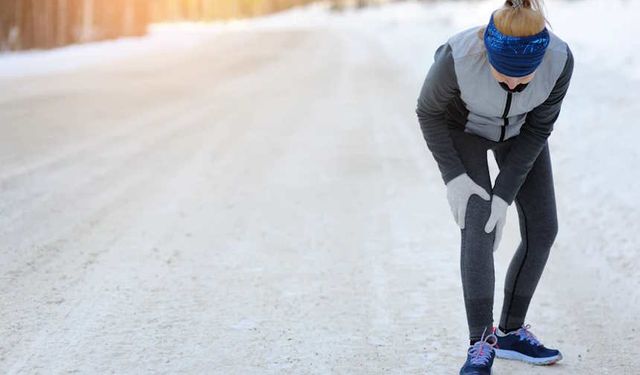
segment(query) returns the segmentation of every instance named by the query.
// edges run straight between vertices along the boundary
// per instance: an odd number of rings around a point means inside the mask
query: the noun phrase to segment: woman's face
[[[535,71],[530,74],[526,76],[520,77],[512,77],[504,75],[497,71],[494,67],[490,65],[490,69],[492,74],[497,81],[506,84],[510,90],[514,90],[518,85],[523,84],[529,83],[533,78],[535,74]]]

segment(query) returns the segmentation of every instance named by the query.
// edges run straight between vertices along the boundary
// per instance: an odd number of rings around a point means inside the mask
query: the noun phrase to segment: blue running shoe
[[[562,355],[559,350],[546,348],[529,330],[530,325],[528,324],[520,327],[518,330],[505,334],[498,328],[495,329],[495,334],[497,337],[497,344],[495,348],[497,358],[518,360],[532,364],[539,365],[550,365],[562,359]]]
[[[485,337],[484,334],[486,332],[486,328],[480,340],[469,347],[467,351],[467,359],[459,373],[461,375],[491,375],[491,368],[496,354],[494,348],[497,342],[497,337],[492,333]]]

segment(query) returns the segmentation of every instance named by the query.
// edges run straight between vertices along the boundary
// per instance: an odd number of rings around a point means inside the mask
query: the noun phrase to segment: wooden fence
[[[201,21],[250,17],[268,13],[311,2],[313,0],[0,0],[0,51],[36,48],[51,48],[76,43],[116,38],[122,36],[137,36],[146,34],[147,25],[152,22],[190,20]]]

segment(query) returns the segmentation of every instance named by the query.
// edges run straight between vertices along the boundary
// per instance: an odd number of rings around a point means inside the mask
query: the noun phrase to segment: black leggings
[[[511,261],[506,275],[503,306],[499,327],[510,330],[520,327],[524,322],[528,307],[544,268],[557,233],[558,226],[550,155],[547,142],[539,155],[516,197],[514,201],[518,213],[521,236],[521,241]],[[469,198],[465,221],[465,228],[461,230],[461,253],[460,264],[464,299],[468,323],[470,340],[479,339],[486,327],[489,333],[493,323],[493,309],[495,277],[494,272],[493,246],[495,230],[488,234],[484,232],[484,227],[490,215],[491,202],[483,199],[474,194]],[[478,184],[491,193],[492,189],[487,160],[487,150],[492,149],[498,168],[502,166],[515,137],[503,142],[495,142],[473,134],[465,133],[462,129],[450,128],[451,137],[468,175]]]

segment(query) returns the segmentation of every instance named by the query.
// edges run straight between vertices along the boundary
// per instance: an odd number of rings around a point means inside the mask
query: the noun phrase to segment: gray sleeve
[[[519,134],[515,139],[498,175],[492,192],[505,200],[509,205],[515,198],[534,163],[545,144],[553,129],[554,124],[560,113],[562,102],[569,87],[574,65],[573,55],[567,45],[567,58],[564,68],[547,100],[529,112]]]
[[[445,118],[445,113],[447,105],[451,99],[458,95],[459,91],[454,68],[454,63],[449,44],[445,43],[438,48],[434,55],[434,62],[430,67],[418,98],[416,111],[421,129],[428,148],[436,161],[443,180],[445,184],[455,177],[466,172],[464,167],[450,137]]]

